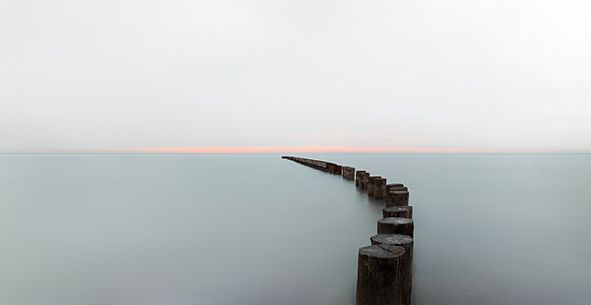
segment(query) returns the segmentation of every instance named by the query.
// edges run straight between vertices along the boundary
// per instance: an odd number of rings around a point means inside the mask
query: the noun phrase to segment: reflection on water
[[[369,243],[382,207],[356,191],[352,183],[270,155],[4,155],[0,159],[0,304],[21,305],[245,304],[354,305],[357,249]],[[587,220],[591,212],[591,155],[404,155],[338,154],[311,156],[358,167],[408,185],[415,210],[414,303],[418,305],[445,304],[589,304],[591,276],[591,223]]]

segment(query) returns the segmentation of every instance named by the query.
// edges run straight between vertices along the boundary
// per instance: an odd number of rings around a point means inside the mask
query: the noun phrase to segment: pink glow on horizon
[[[185,153],[189,154],[208,153],[300,153],[460,153],[477,152],[473,149],[463,148],[429,148],[407,147],[370,147],[348,146],[263,146],[259,147],[253,146],[243,146],[241,147],[158,147],[118,150],[121,152],[158,153]]]

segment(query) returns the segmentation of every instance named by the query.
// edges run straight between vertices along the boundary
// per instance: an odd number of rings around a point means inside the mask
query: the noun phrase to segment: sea
[[[369,244],[384,205],[356,189],[354,183],[280,158],[277,154],[1,154],[0,159],[0,305],[355,305],[358,249]],[[331,161],[388,178],[389,183],[401,182],[410,188],[410,203],[414,208],[415,230],[412,303],[416,305],[591,305],[591,154],[302,154],[298,156]]]

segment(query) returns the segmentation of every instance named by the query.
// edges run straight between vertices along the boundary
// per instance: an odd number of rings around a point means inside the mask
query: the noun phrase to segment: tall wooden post
[[[385,194],[386,190],[386,186],[387,180],[386,178],[379,178],[374,181],[374,192],[373,194],[376,199],[384,199]]]
[[[369,187],[369,181],[370,173],[368,172],[364,172],[361,177],[361,186],[360,188],[367,191]]]
[[[359,188],[361,188],[362,179],[362,175],[363,175],[367,172],[363,171],[357,171],[355,174],[355,186]]]
[[[385,244],[375,245],[360,248],[358,254],[358,273],[357,284],[356,305],[410,305],[410,291],[404,281],[411,267],[410,255],[403,247]]]
[[[373,197],[374,197],[375,187],[375,182],[376,180],[382,178],[379,176],[370,176],[368,180],[368,196]]]
[[[347,180],[354,180],[355,174],[355,168],[347,166],[342,166],[342,177],[346,179]]]

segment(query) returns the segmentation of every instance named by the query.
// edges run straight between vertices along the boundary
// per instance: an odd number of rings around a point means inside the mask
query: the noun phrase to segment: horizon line
[[[95,149],[46,150],[16,151],[10,151],[0,152],[2,154],[34,153],[47,154],[87,153],[106,154],[127,153],[150,154],[246,154],[269,153],[427,153],[440,154],[455,153],[469,153],[486,154],[495,153],[499,154],[508,153],[530,153],[534,154],[555,153],[565,153],[580,154],[591,153],[591,151],[579,150],[530,150],[522,149],[518,150],[486,149],[481,149],[461,147],[452,148],[432,147],[434,148],[416,147],[391,147],[369,146],[208,146],[204,147],[190,146],[161,146],[159,147],[119,148]]]

